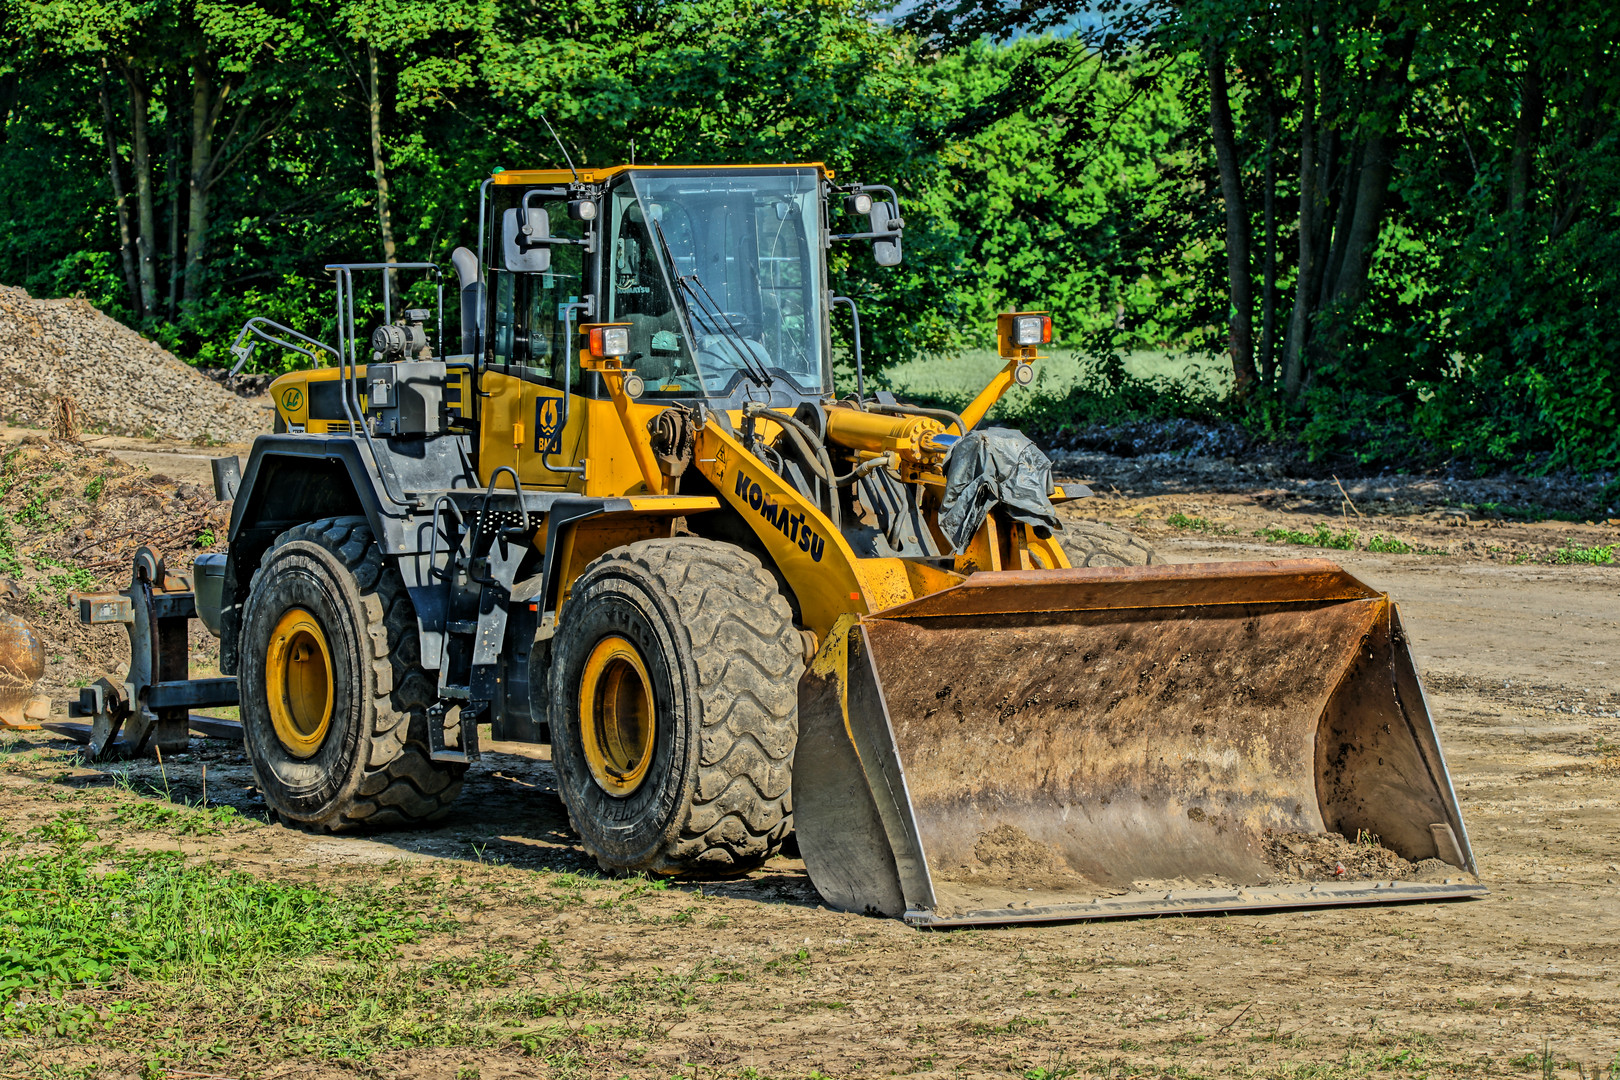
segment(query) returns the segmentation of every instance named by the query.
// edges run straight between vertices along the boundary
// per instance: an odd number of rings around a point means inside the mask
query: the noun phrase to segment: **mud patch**
[[[940,875],[946,879],[984,884],[1010,884],[1046,888],[1072,886],[1085,880],[1074,872],[1061,852],[1054,847],[1038,842],[1016,826],[1002,823],[980,835],[974,846],[974,863],[949,870]]]
[[[1430,869],[1426,863],[1447,867],[1438,860],[1428,860],[1416,865],[1377,843],[1376,838],[1363,838],[1361,843],[1339,834],[1267,831],[1264,842],[1266,859],[1277,875],[1275,882],[1302,882],[1406,879]]]

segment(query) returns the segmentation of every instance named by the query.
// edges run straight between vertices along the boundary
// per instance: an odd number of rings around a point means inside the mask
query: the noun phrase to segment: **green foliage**
[[[1270,527],[1255,531],[1255,535],[1274,543],[1279,543],[1321,547],[1339,550],[1355,550],[1359,541],[1359,533],[1351,530],[1334,531],[1326,523],[1318,523],[1310,533],[1283,527]]]
[[[0,513],[0,574],[16,578],[23,574],[23,565],[16,549],[15,540],[10,527],[10,522]]]
[[[1385,536],[1381,534],[1376,534],[1367,542],[1367,550],[1374,553],[1405,554],[1412,552],[1413,548],[1408,544],[1397,538]]]
[[[1048,435],[1103,419],[1226,414],[1267,438],[1297,439],[1311,456],[1407,465],[1462,458],[1484,467],[1620,470],[1620,306],[1620,75],[1603,0],[1449,6],[1418,0],[1322,5],[1225,0],[1097,6],[1080,0],[924,0],[896,23],[870,0],[541,0],[524,6],[485,0],[328,0],[199,5],[173,0],[0,0],[0,140],[0,279],[45,297],[79,294],[197,364],[219,365],[244,318],[261,313],[329,341],[334,321],[325,263],[380,254],[384,205],[398,258],[438,260],[476,239],[477,186],[495,168],[562,166],[548,122],[579,165],[825,160],[842,178],[892,183],[904,198],[906,264],[879,270],[864,245],[834,245],[831,285],[861,305],[869,376],[986,348],[997,310],[1050,309],[1077,373],[1007,398],[995,417]],[[1274,367],[1243,400],[1231,395],[1229,211],[1248,241],[1255,333],[1262,335],[1269,263]],[[1227,207],[1211,125],[1211,57],[1225,61],[1239,203]],[[1192,383],[1141,375],[1128,358],[1154,352],[1200,357],[1220,376]],[[193,195],[193,107],[201,100],[212,140],[201,186]],[[926,403],[960,406],[975,389],[963,382],[912,389]],[[308,361],[260,348],[253,364],[276,373]],[[1301,231],[1301,192],[1312,184],[1323,218]],[[144,262],[122,248],[121,228],[146,231]],[[150,267],[157,295],[143,302],[135,265]],[[1314,264],[1298,266],[1301,235],[1320,249]],[[1387,184],[1359,188],[1388,154]],[[144,129],[149,166],[142,186],[136,144]],[[125,196],[122,223],[112,194],[112,170]],[[839,313],[832,332],[847,349],[848,323]],[[407,299],[434,306],[423,283]]]
[[[1614,554],[1616,549],[1620,549],[1620,543],[1607,545],[1587,547],[1579,547],[1570,542],[1567,543],[1552,553],[1548,561],[1557,564],[1576,564],[1609,565],[1615,561]]]
[[[177,806],[172,803],[142,799],[120,804],[114,814],[114,821],[127,828],[157,831],[175,835],[217,835],[247,820],[235,808],[227,806],[199,809]]]
[[[1166,523],[1171,527],[1179,530],[1200,532],[1213,535],[1221,535],[1230,534],[1234,531],[1230,527],[1213,522],[1203,517],[1189,516],[1179,512],[1174,512],[1166,519]]]

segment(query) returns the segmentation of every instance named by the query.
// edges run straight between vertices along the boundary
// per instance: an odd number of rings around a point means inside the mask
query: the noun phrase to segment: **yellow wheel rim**
[[[296,758],[309,758],[319,750],[330,728],[334,693],[334,676],[330,653],[323,630],[309,611],[294,607],[282,616],[270,637],[266,666],[266,685],[269,708],[274,729],[284,748]]]
[[[584,753],[593,776],[602,789],[615,797],[626,797],[638,789],[647,775],[654,747],[655,719],[650,680],[643,659],[631,643],[622,637],[608,636],[596,645],[586,662],[581,681],[579,714]]]

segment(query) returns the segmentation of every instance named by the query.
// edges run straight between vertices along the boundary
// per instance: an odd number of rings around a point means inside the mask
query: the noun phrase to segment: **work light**
[[[1050,316],[1042,315],[1018,316],[1014,321],[1013,341],[1017,346],[1031,346],[1050,343],[1052,339],[1052,324]]]
[[[871,213],[873,205],[872,197],[865,193],[856,193],[847,199],[847,206],[851,213],[862,215],[866,215]]]
[[[630,351],[629,342],[629,328],[620,326],[594,327],[589,332],[589,350],[592,356],[597,358],[620,357],[625,355]]]

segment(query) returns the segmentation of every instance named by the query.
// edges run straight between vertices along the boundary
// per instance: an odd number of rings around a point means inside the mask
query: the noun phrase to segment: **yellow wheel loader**
[[[561,797],[584,847],[609,871],[725,875],[760,865],[794,834],[813,883],[831,906],[939,925],[1461,897],[1484,891],[1395,605],[1331,564],[1311,561],[1165,565],[1126,534],[1058,519],[1052,506],[1090,493],[1051,482],[1050,462],[1020,434],[980,424],[1005,391],[1028,382],[1053,322],[1041,311],[1001,315],[996,332],[1006,366],[961,414],[910,406],[865,387],[856,306],[830,289],[826,254],[833,244],[868,243],[879,266],[901,262],[903,223],[892,188],[840,182],[821,164],[498,171],[481,187],[478,249],[454,252],[460,348],[444,344],[444,285],[434,264],[335,264],[335,342],[255,318],[233,347],[244,361],[261,342],[305,354],[312,366],[274,382],[275,432],[258,438],[245,465],[220,458],[215,482],[234,503],[227,553],[201,556],[189,577],[143,552],[130,590],[81,600],[85,620],[129,623],[138,661],[125,684],[88,687],[81,705],[101,754],[184,741],[191,706],[239,701],[243,739],[267,805],[286,825],[333,832],[430,823],[451,807],[487,723],[495,740],[549,744]],[[195,615],[220,638],[222,679],[186,678],[184,623]],[[849,307],[857,393],[834,393],[831,320]],[[438,306],[397,310],[411,278]]]

